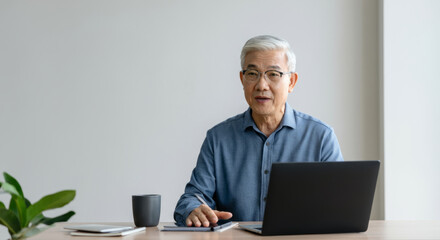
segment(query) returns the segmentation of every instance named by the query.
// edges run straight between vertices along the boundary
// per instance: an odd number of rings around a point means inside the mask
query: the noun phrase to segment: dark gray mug
[[[146,195],[132,195],[132,205],[134,222],[137,227],[150,227],[157,226],[159,222],[160,217],[161,201],[161,195],[157,194],[150,194]]]

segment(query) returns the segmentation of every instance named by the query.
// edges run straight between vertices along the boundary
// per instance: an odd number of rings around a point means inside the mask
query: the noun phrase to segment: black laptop
[[[347,161],[345,162],[313,162],[291,163],[273,163],[271,172],[263,223],[259,225],[239,225],[243,229],[264,235],[316,234],[331,233],[362,232],[367,231],[380,164],[380,161]]]

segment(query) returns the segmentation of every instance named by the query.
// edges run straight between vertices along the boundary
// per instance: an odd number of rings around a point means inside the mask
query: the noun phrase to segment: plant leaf
[[[16,216],[18,217],[21,227],[26,227],[26,209],[27,209],[25,201],[21,196],[12,195],[11,198],[10,202],[9,209],[10,210],[15,213]]]
[[[6,208],[3,202],[0,201],[0,209],[5,208]]]
[[[1,186],[1,187],[4,191],[9,193],[13,195],[20,196],[19,192],[18,192],[14,186],[6,182],[3,182]]]
[[[63,206],[67,204],[74,199],[76,192],[75,190],[64,190],[66,191],[61,191],[56,193],[45,196],[35,203],[31,205],[27,208],[26,213],[27,217],[26,218],[27,220],[25,225],[27,226],[30,221],[31,221],[41,213],[46,210],[51,209],[58,208]]]
[[[45,226],[45,227],[38,228],[34,228],[29,231],[27,231],[24,235],[25,238],[28,238],[37,234],[43,231],[44,231],[50,227]]]
[[[18,193],[23,199],[24,197],[23,192],[21,187],[18,181],[13,177],[6,172],[4,172],[3,175],[6,182],[14,186]]]
[[[41,213],[39,214],[35,217],[33,218],[31,222],[30,221],[31,226],[35,226],[39,224],[39,223],[45,219],[44,215]]]
[[[39,223],[42,223],[46,225],[52,225],[53,223],[60,222],[65,222],[69,220],[75,213],[74,211],[70,211],[66,213],[53,218],[46,218],[46,217]]]
[[[49,228],[49,227],[46,226],[46,227],[39,228],[35,226],[27,228],[25,228],[21,230],[21,231],[17,233],[12,235],[12,238],[15,239],[25,239],[37,234]]]
[[[25,197],[25,201],[26,207],[29,207],[31,204],[31,202],[27,199]]]
[[[5,226],[8,228],[9,232],[14,234],[20,231],[21,229],[21,227],[18,219],[15,214],[11,211],[7,209],[3,208],[0,208],[0,224]]]

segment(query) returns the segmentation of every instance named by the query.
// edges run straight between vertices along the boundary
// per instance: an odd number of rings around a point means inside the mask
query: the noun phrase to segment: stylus
[[[196,197],[200,202],[201,203],[207,205],[209,205],[204,201],[205,200],[198,195],[199,194],[194,194]]]

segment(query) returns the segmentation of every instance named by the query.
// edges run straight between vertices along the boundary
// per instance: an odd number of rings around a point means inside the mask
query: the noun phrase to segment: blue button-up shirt
[[[265,207],[265,198],[267,194],[269,178],[272,162],[305,162],[328,161],[343,161],[338,141],[331,127],[317,119],[293,109],[286,103],[285,113],[279,126],[268,138],[259,130],[253,120],[250,109],[217,125],[208,131],[190,180],[185,189],[185,193],[180,198],[175,209],[174,218],[179,225],[185,225],[185,220],[191,212],[201,204],[193,194],[198,194],[203,197],[209,206],[214,209],[233,213],[232,221],[262,221]]]

